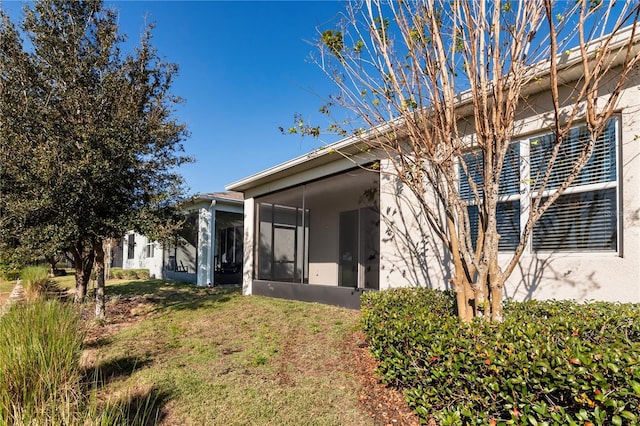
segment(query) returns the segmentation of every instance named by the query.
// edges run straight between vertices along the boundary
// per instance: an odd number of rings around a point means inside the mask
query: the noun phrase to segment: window
[[[499,250],[515,250],[520,240],[520,143],[513,143],[506,154],[499,187],[501,199],[497,207],[497,230],[501,237],[499,241]],[[475,247],[479,229],[479,214],[469,180],[460,165],[460,197],[469,203],[467,210],[470,223],[471,239]],[[484,162],[481,150],[466,153],[463,158],[467,166],[468,171],[478,189],[479,195],[483,196],[482,184],[483,180],[482,173]]]
[[[618,119],[611,119],[603,132],[596,141],[592,155],[582,172],[565,192],[545,213],[534,228],[532,238],[532,250],[540,251],[617,251],[617,166],[616,155]],[[574,163],[588,142],[589,135],[585,125],[572,129],[551,173],[546,189],[553,192],[568,176]],[[531,139],[531,176],[533,196],[538,195],[534,192],[540,188],[540,176],[544,175],[554,142],[553,135],[546,135],[539,138]]]
[[[134,259],[135,253],[135,234],[129,234],[128,237],[128,241],[127,245],[128,245],[127,259]]]
[[[531,251],[617,251],[617,215],[618,211],[617,190],[617,170],[618,118],[613,118],[608,122],[604,131],[596,141],[592,155],[582,172],[573,183],[544,214],[534,227],[532,234]],[[521,230],[520,213],[528,209],[530,198],[520,194],[529,193],[531,197],[546,196],[552,193],[565,181],[577,159],[589,141],[589,134],[585,124],[571,129],[557,158],[544,191],[540,194],[542,177],[546,172],[555,141],[554,135],[547,134],[512,144],[506,157],[500,183],[500,201],[497,208],[498,232],[501,236],[499,243],[499,250],[514,250],[519,243]],[[459,189],[461,198],[468,202],[468,212],[471,229],[471,238],[474,243],[478,235],[479,215],[469,180],[461,165],[459,169],[460,178]],[[481,151],[472,151],[463,156],[468,171],[482,198],[482,172],[484,165]],[[520,163],[526,161],[529,165],[528,175],[521,175]]]
[[[145,250],[145,256],[146,258],[150,258],[154,257],[154,244],[152,243],[150,243],[146,245]]]

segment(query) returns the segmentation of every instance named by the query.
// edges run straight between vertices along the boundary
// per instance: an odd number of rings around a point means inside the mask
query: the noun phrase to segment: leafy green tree
[[[339,91],[320,111],[333,117],[336,109],[346,110],[351,121],[335,118],[328,129],[341,135],[354,134],[362,151],[375,152],[390,165],[383,171],[397,179],[421,207],[422,218],[439,240],[452,265],[451,283],[456,292],[459,315],[466,322],[479,315],[500,321],[503,285],[518,265],[536,223],[581,174],[592,155],[597,139],[604,131],[640,58],[637,52],[637,26],[640,7],[634,0],[625,2],[532,0],[524,1],[442,0],[397,1],[372,0],[350,3],[336,29],[318,31],[318,53],[314,60]],[[518,113],[536,109],[533,94],[548,91],[548,131],[553,135],[538,175],[532,177],[525,194],[531,201],[517,245],[506,262],[499,262],[498,208],[505,198],[500,185],[514,157],[511,147],[518,135]],[[562,156],[570,150],[572,127],[583,120],[589,135],[574,157]],[[294,126],[283,132],[319,136],[322,130],[295,115]],[[469,208],[475,208],[475,221],[470,220]],[[558,183],[551,179],[556,175],[562,176]],[[463,195],[461,185],[469,188]]]
[[[24,247],[43,253],[63,251],[70,253],[76,269],[76,301],[84,300],[91,270],[95,259],[97,276],[96,315],[104,317],[104,239],[119,238],[129,229],[147,232],[171,229],[165,224],[178,220],[174,206],[184,192],[184,183],[176,168],[192,159],[185,157],[182,143],[188,135],[185,126],[173,117],[175,106],[183,100],[169,92],[178,66],[162,61],[151,42],[152,25],[144,33],[138,47],[126,55],[120,51],[126,37],[119,34],[117,14],[99,1],[40,0],[26,7],[19,31],[6,15],[1,12],[0,42],[0,192],[0,239],[13,247]]]

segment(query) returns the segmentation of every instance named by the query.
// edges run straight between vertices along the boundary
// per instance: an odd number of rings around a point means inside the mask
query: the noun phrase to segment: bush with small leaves
[[[640,305],[593,302],[581,304],[569,301],[530,301],[523,303],[508,302],[504,306],[505,320],[501,323],[491,323],[479,320],[467,325],[460,322],[455,314],[455,299],[453,294],[423,289],[398,289],[364,294],[362,306],[363,325],[373,352],[379,361],[379,372],[384,382],[404,389],[408,402],[425,421],[431,415],[442,425],[473,424],[578,424],[609,425],[636,424],[640,419]]]

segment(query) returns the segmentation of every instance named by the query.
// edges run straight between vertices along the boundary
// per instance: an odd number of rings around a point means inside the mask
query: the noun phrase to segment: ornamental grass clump
[[[580,424],[607,425],[638,424],[640,409],[640,305],[593,302],[581,304],[567,301],[531,301],[523,303],[510,302],[504,305],[505,319],[501,324],[477,320],[468,325],[460,322],[455,315],[454,300],[450,294],[424,289],[403,289],[364,294],[362,308],[363,324],[373,352],[379,361],[379,372],[383,381],[403,389],[408,402],[424,421],[433,416],[440,425],[479,424]]]
[[[75,411],[79,403],[80,376],[78,363],[80,358],[83,337],[79,330],[80,319],[75,309],[55,301],[35,300],[25,305],[15,305],[0,320],[0,424],[8,425],[33,424],[66,424],[71,412]]]
[[[20,276],[20,278],[24,287],[27,298],[30,300],[37,297],[45,295],[53,283],[47,269],[41,266],[29,266],[22,269]]]
[[[0,425],[14,426],[31,425],[61,425],[74,426],[97,425],[141,425],[156,424],[159,417],[159,409],[167,397],[154,390],[140,395],[125,395],[124,399],[102,402],[97,398],[98,378],[87,382],[79,364],[83,346],[83,336],[79,312],[72,305],[36,297],[32,302],[12,306],[6,314],[0,318]]]

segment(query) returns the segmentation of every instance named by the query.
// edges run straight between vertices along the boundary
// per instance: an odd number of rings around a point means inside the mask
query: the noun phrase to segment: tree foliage
[[[129,229],[148,231],[166,228],[167,220],[177,220],[172,207],[183,195],[183,181],[176,169],[190,159],[183,154],[182,143],[187,135],[185,126],[173,117],[175,106],[182,100],[171,94],[170,89],[177,72],[177,65],[162,61],[152,44],[152,26],[148,27],[134,51],[125,55],[121,50],[126,37],[119,34],[117,14],[98,1],[41,0],[26,8],[19,30],[4,13],[0,29],[0,140],[1,171],[0,217],[3,241],[15,247],[25,247],[41,253],[67,251],[73,257],[76,270],[78,297],[83,298],[94,257],[104,259],[102,241],[108,238],[120,238]]]
[[[529,241],[534,225],[581,173],[614,110],[631,71],[639,59],[635,46],[638,3],[536,0],[526,1],[438,0],[388,2],[372,0],[350,4],[336,28],[319,32],[317,64],[340,90],[320,110],[329,116],[337,109],[348,109],[356,118],[347,124],[337,119],[328,130],[354,134],[360,144],[391,160],[392,169],[385,172],[392,174],[414,195],[430,228],[439,238],[453,263],[451,283],[458,296],[458,311],[465,321],[479,315],[500,320],[503,285],[516,266]],[[529,102],[529,95],[548,90],[551,109],[548,131],[554,136],[544,172],[536,176],[536,190],[524,195],[531,197],[530,208],[517,246],[506,264],[498,262],[497,210],[502,197],[500,180],[508,166],[510,147],[518,133],[518,114],[537,107]],[[561,157],[573,126],[584,120],[589,136],[570,169],[548,197],[552,171],[568,161]],[[321,130],[298,117],[288,132],[317,136]],[[472,204],[478,207],[477,227],[470,222],[468,207]],[[470,188],[470,199],[461,195],[460,180]]]

